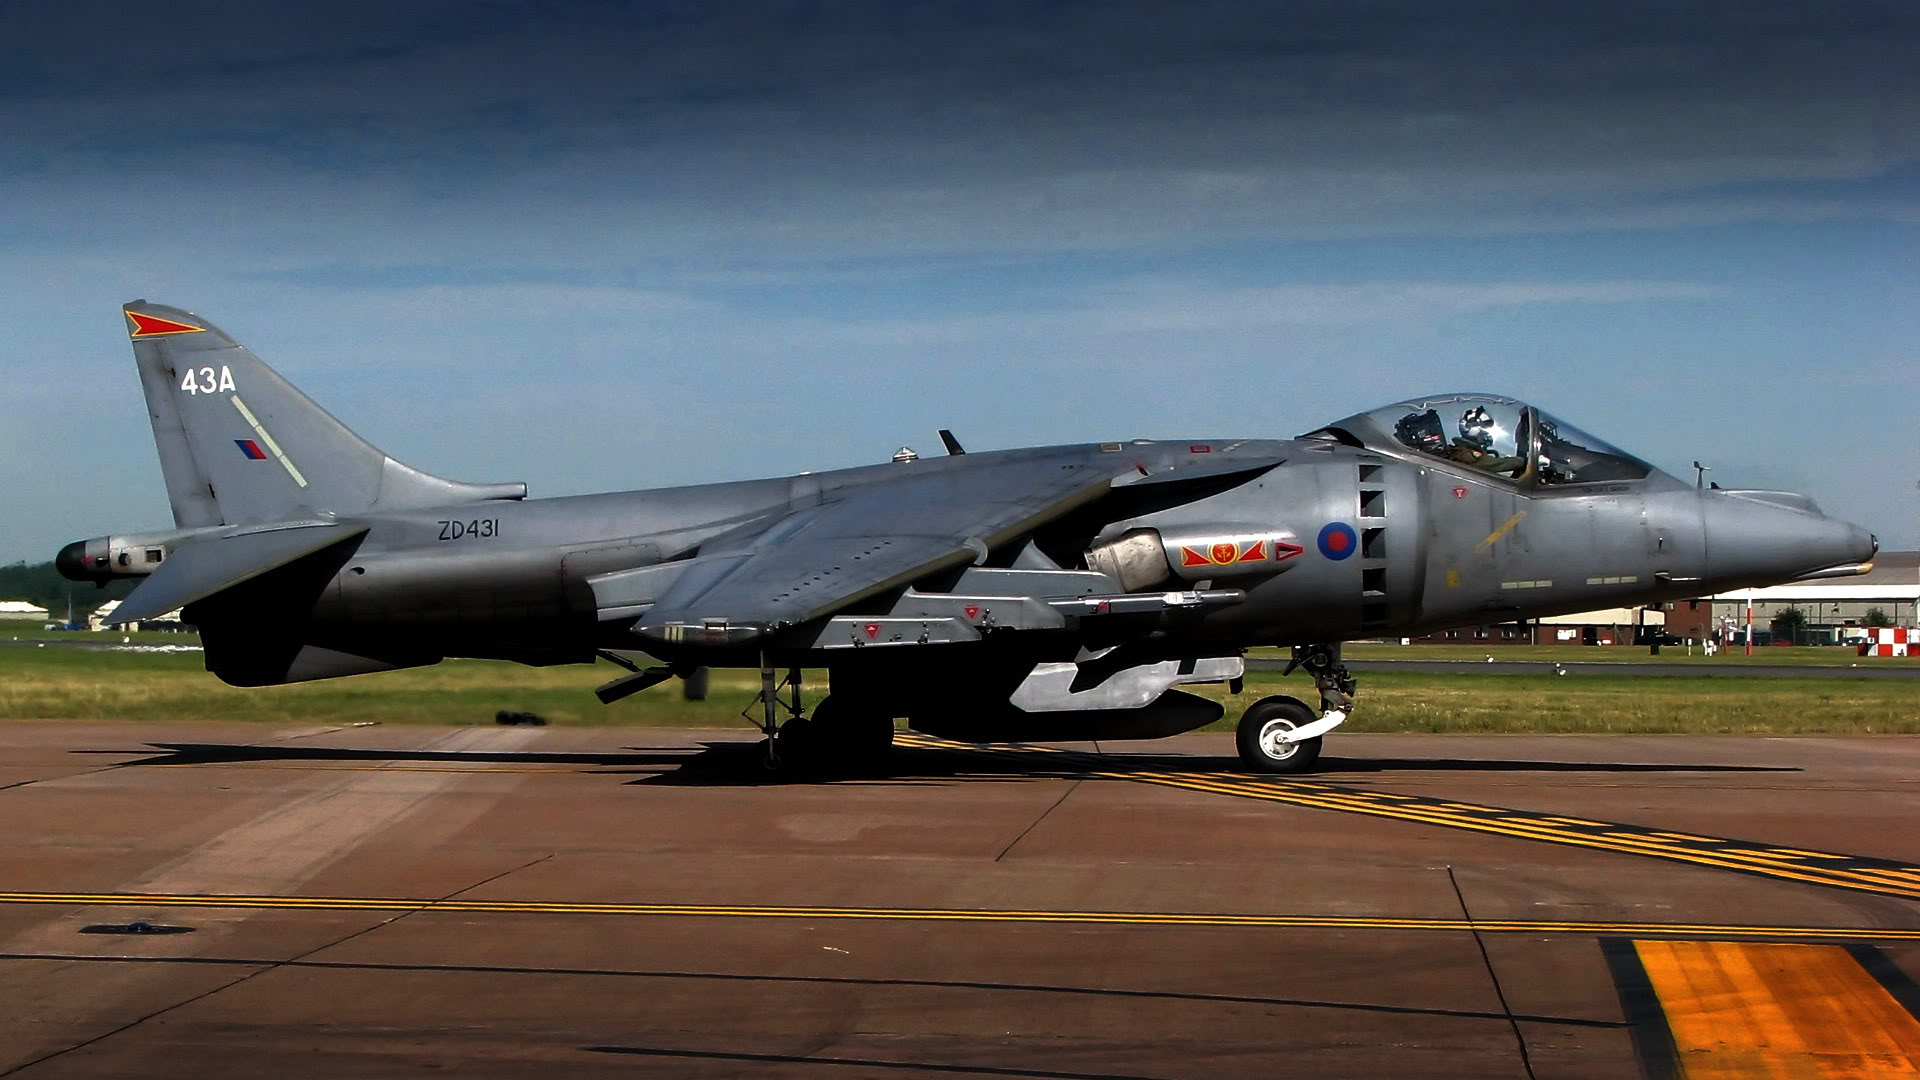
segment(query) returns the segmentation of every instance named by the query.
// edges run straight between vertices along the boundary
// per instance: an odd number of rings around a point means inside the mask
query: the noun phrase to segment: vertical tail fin
[[[138,301],[123,305],[172,508],[178,527],[245,524],[525,497],[525,484],[472,485],[443,479],[406,466],[367,443],[210,322],[181,309]]]

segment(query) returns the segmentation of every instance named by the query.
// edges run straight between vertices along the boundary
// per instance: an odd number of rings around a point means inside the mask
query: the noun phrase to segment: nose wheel
[[[1274,696],[1261,699],[1247,709],[1237,726],[1236,741],[1241,759],[1250,771],[1271,774],[1292,774],[1305,772],[1313,766],[1321,751],[1322,737],[1317,735],[1300,740],[1297,734],[1318,720],[1313,710],[1303,702],[1288,696]]]
[[[1250,771],[1271,774],[1295,774],[1310,771],[1319,756],[1324,734],[1345,721],[1353,708],[1357,682],[1341,661],[1338,644],[1296,647],[1285,674],[1302,667],[1314,677],[1321,701],[1321,715],[1297,698],[1281,696],[1263,698],[1248,708],[1237,725],[1236,740],[1241,760]]]

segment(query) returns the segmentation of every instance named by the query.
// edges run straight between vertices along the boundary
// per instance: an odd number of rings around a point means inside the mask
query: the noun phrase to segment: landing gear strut
[[[785,678],[776,682],[776,670],[762,653],[761,664],[762,688],[756,700],[743,715],[750,714],[755,703],[762,706],[761,729],[766,738],[762,752],[762,765],[770,771],[779,771],[789,764],[789,759],[801,758],[807,741],[810,725],[802,704],[802,673],[799,667],[789,668]],[[781,690],[791,688],[790,700],[782,700]],[[788,717],[783,724],[779,718],[782,709]]]
[[[763,656],[761,692],[755,704],[762,705],[761,728],[766,737],[761,758],[766,769],[777,772],[824,771],[862,773],[881,769],[892,744],[893,716],[883,708],[858,696],[832,695],[822,698],[808,714],[802,703],[803,675],[798,667],[789,668],[784,678],[776,681],[776,671]],[[781,691],[790,691],[783,700]]]
[[[1324,734],[1343,722],[1353,709],[1357,682],[1341,661],[1338,643],[1295,647],[1292,658],[1283,675],[1302,667],[1314,678],[1323,714],[1316,719],[1313,709],[1295,698],[1284,696],[1262,698],[1247,709],[1237,726],[1237,747],[1243,762],[1250,771],[1277,774],[1302,773],[1311,768],[1319,755]]]

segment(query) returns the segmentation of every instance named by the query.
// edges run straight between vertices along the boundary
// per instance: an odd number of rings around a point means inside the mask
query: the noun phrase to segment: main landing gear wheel
[[[891,750],[894,731],[893,718],[884,710],[863,702],[830,695],[816,705],[811,714],[817,748],[825,765],[838,771],[865,772],[878,771],[884,767]]]
[[[893,719],[880,710],[862,706],[840,706],[830,697],[822,699],[808,714],[792,717],[780,724],[762,759],[768,770],[792,776],[860,775],[884,770],[893,739]]]
[[[818,759],[821,741],[810,717],[796,716],[781,724],[775,735],[768,741],[763,762],[770,771],[787,772],[812,768]]]
[[[1308,705],[1292,697],[1274,696],[1261,699],[1248,708],[1237,724],[1236,741],[1241,759],[1250,771],[1271,774],[1297,774],[1309,770],[1320,755],[1323,737],[1318,736],[1295,743],[1285,742],[1282,737],[1286,733],[1305,726],[1319,718]]]

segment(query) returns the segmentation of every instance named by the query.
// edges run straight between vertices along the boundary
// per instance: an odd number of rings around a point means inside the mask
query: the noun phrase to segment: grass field
[[[119,644],[125,639],[135,644],[159,644],[196,645],[200,643],[198,634],[193,632],[104,630],[100,631],[70,631],[46,630],[39,624],[32,624],[22,627],[0,626],[0,642],[9,639],[21,641],[73,642],[94,645]]]
[[[274,724],[414,723],[485,724],[501,709],[534,711],[556,724],[619,724],[714,727],[747,726],[740,716],[757,690],[757,676],[747,671],[715,671],[708,702],[685,703],[675,682],[656,687],[610,707],[600,706],[590,688],[618,673],[610,665],[533,668],[489,661],[449,661],[433,667],[265,689],[229,688],[204,671],[199,654],[159,654],[0,648],[0,720],[247,721]],[[1460,674],[1372,673],[1361,676],[1361,705],[1346,730],[1487,733],[1627,733],[1920,734],[1920,684],[1897,681],[1830,679],[1761,680]],[[1192,688],[1229,704],[1224,729],[1256,698],[1277,692],[1311,700],[1312,684],[1304,677],[1255,671],[1237,699],[1220,687]]]
[[[1760,665],[1765,666],[1823,666],[1844,667],[1863,662],[1853,648],[1833,646],[1756,646],[1750,658],[1738,647],[1708,658],[1699,647],[1664,646],[1656,657],[1644,646],[1521,645],[1427,644],[1406,646],[1360,642],[1344,646],[1344,657],[1359,660],[1387,660],[1482,661],[1489,655],[1500,661],[1656,664],[1682,666]],[[1285,657],[1285,650],[1259,648],[1248,655]]]

